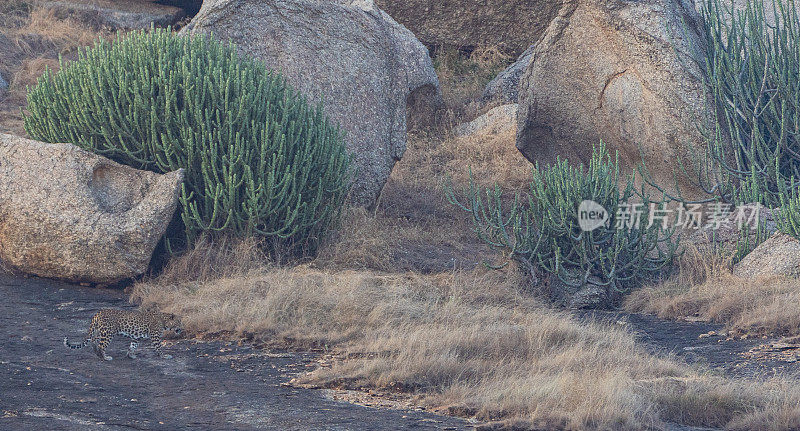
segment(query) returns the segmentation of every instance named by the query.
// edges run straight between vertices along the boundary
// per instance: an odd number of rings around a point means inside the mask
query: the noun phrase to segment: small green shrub
[[[781,201],[781,206],[774,212],[778,230],[795,238],[800,240],[800,193],[796,187],[789,192],[780,195]]]
[[[781,190],[783,184],[792,190],[799,185],[791,179],[800,177],[800,20],[793,0],[776,0],[771,7],[777,25],[767,24],[763,2],[747,2],[746,8],[739,12],[732,10],[730,0],[706,0],[702,15],[705,20],[708,40],[707,59],[708,82],[716,110],[718,127],[710,136],[710,154],[721,175],[716,191],[726,200],[733,202],[759,202],[770,208],[779,205],[786,190]]]
[[[183,244],[191,243],[201,234],[265,238],[267,245],[300,254],[314,252],[320,239],[337,219],[350,184],[349,163],[341,132],[323,115],[321,106],[313,107],[278,74],[268,70],[261,62],[239,57],[234,47],[223,45],[205,36],[179,37],[166,28],[118,35],[114,42],[101,41],[55,73],[46,72],[29,92],[25,129],[33,138],[49,142],[69,142],[132,167],[163,173],[183,168],[187,176],[179,197],[183,233],[172,234],[170,240],[181,239]]]
[[[568,287],[580,287],[589,282],[625,291],[660,273],[675,256],[677,241],[673,241],[674,230],[665,228],[655,214],[650,225],[651,204],[646,195],[637,204],[633,199],[635,195],[632,181],[628,181],[623,191],[619,190],[619,171],[618,158],[612,160],[602,145],[593,152],[588,169],[581,165],[575,168],[560,158],[554,165],[542,167],[537,163],[532,170],[533,178],[526,196],[516,194],[508,209],[504,209],[504,200],[499,187],[480,189],[471,181],[464,197],[458,197],[451,186],[446,189],[449,201],[473,215],[475,230],[482,240],[496,248],[504,250],[509,258],[516,261],[534,277],[556,275]],[[593,230],[582,230],[579,220],[579,207],[586,200],[593,201],[607,211],[607,222]]]

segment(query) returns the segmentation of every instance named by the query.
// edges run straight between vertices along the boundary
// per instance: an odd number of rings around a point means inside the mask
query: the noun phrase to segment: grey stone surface
[[[293,388],[284,384],[316,363],[317,355],[265,350],[246,343],[208,342],[170,337],[163,351],[172,355],[172,359],[158,358],[150,348],[143,346],[136,360],[125,358],[126,341],[114,338],[109,349],[114,361],[101,361],[90,349],[70,350],[61,345],[64,336],[79,339],[86,333],[92,314],[102,308],[129,308],[130,304],[121,290],[84,288],[50,280],[4,276],[0,273],[0,369],[0,429],[19,431],[67,430],[71,431],[140,430],[164,431],[193,430],[356,431],[435,430],[475,430],[467,421],[418,411],[377,409],[353,405],[326,397],[325,391]]]
[[[734,266],[734,275],[741,277],[750,278],[765,276],[782,276],[795,277],[800,276],[800,241],[789,235],[777,232],[757,247]]]
[[[183,170],[163,175],[127,167],[81,149],[71,144],[49,144],[0,133],[0,261],[24,272],[44,277],[79,282],[110,283],[142,274],[147,268],[155,247],[163,235],[176,209]]]
[[[235,42],[240,52],[264,61],[267,66],[283,73],[295,87],[315,101],[324,100],[325,113],[345,131],[348,150],[353,156],[358,173],[352,193],[352,201],[367,206],[374,204],[396,161],[401,160],[406,148],[407,116],[414,118],[422,107],[428,108],[442,104],[438,80],[426,48],[405,28],[375,6],[371,0],[348,1],[344,0],[206,0],[196,17],[181,32],[185,34],[213,33],[219,40]]]
[[[425,44],[431,46],[462,47],[496,47],[505,52],[516,56],[524,51],[539,38],[557,13],[563,0],[458,0],[454,1],[408,0],[376,0],[376,4],[399,22],[407,27]]]
[[[533,51],[535,46],[531,46],[511,65],[500,73],[486,86],[482,95],[482,101],[485,103],[491,103],[495,102],[504,103],[517,103],[519,98],[519,84],[522,77],[533,57]]]
[[[184,16],[184,11],[178,7],[162,5],[149,0],[40,0],[36,3],[44,8],[53,10],[60,17],[71,17],[95,28],[106,28],[114,30],[146,29],[153,25],[157,27],[164,27],[175,23]]]
[[[603,141],[612,155],[618,151],[623,170],[627,174],[644,160],[654,180],[669,191],[675,192],[675,173],[684,198],[695,199],[706,196],[695,183],[697,176],[693,166],[694,152],[706,143],[699,129],[713,125],[703,79],[702,58],[706,42],[702,23],[692,2],[685,0],[626,1],[622,0],[568,0],[533,49],[533,58],[520,81],[517,147],[528,160],[551,163],[559,156],[574,162],[588,163],[593,147]],[[689,170],[689,176],[681,175],[676,161],[681,158]]]
[[[468,123],[460,124],[454,128],[453,134],[458,137],[464,137],[476,134],[496,134],[511,130],[515,130],[516,126],[516,117],[518,108],[518,104],[508,104],[496,107],[490,110],[481,116]]]

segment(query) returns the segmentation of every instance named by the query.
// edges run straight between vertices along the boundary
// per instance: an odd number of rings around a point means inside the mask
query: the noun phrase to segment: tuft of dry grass
[[[234,239],[227,237],[213,238],[204,236],[199,238],[193,247],[177,258],[170,259],[158,275],[158,282],[164,284],[176,284],[191,280],[195,282],[204,282],[216,280],[256,270],[272,264],[271,260],[254,238]]]
[[[466,52],[452,48],[443,48],[434,53],[434,66],[438,76],[442,93],[445,103],[449,110],[449,116],[452,126],[456,124],[476,117],[492,107],[482,105],[479,100],[486,85],[500,72],[510,65],[515,60],[495,47],[489,47],[483,46],[470,52]]]
[[[750,279],[734,276],[732,272],[732,256],[723,257],[709,250],[699,249],[690,245],[678,262],[678,272],[663,282],[631,292],[626,298],[623,307],[629,312],[654,314],[661,318],[670,319],[696,318],[722,324],[733,334],[789,336],[800,335],[800,310],[796,305],[800,299],[800,287],[796,279],[776,276]]]
[[[440,190],[447,179],[451,179],[456,186],[464,186],[468,184],[470,169],[475,183],[486,186],[497,184],[505,189],[518,190],[525,188],[529,183],[531,176],[531,165],[516,148],[515,143],[516,127],[497,133],[478,133],[463,137],[448,137],[442,140],[414,136],[409,139],[408,149],[403,159],[395,165],[387,188],[401,182],[404,186]]]
[[[59,18],[51,10],[36,6],[31,2],[21,1],[0,5],[0,50],[3,56],[0,60],[0,73],[9,84],[8,90],[0,94],[0,131],[5,131],[24,136],[23,121],[20,109],[26,106],[27,86],[33,86],[46,69],[57,71],[59,67],[59,57],[69,60],[75,56],[80,48],[91,45],[100,37],[110,37],[110,32],[96,30],[72,18]]]
[[[464,241],[465,233],[454,235],[452,231],[437,224],[443,218],[435,214],[414,220],[370,213],[362,208],[349,208],[345,210],[341,228],[326,240],[312,265],[317,268],[334,269],[368,269],[386,272],[399,272],[410,270],[428,273],[448,270],[466,265],[474,266],[475,260],[469,260],[468,250],[477,250],[480,254],[491,255],[489,249],[476,242]]]
[[[445,200],[444,187],[449,183],[458,188],[468,187],[470,171],[475,182],[482,186],[498,186],[510,192],[523,190],[528,186],[531,176],[531,166],[515,147],[515,127],[498,133],[478,133],[464,137],[448,136],[441,138],[418,134],[409,136],[408,147],[403,159],[396,164],[381,196],[376,216],[399,217],[429,223],[439,230],[446,229],[453,237],[465,239],[464,233],[471,235],[472,220]]]
[[[27,58],[23,60],[9,82],[9,102],[25,103],[27,92],[27,87],[35,85],[39,77],[48,69],[56,73],[59,68],[59,62],[57,58],[35,57],[37,58]]]
[[[483,187],[497,184],[511,195],[528,187],[532,167],[515,148],[515,132],[514,128],[498,133],[476,134],[462,138],[449,136],[443,138],[420,134],[409,135],[408,148],[403,159],[396,164],[379,200],[376,210],[372,212],[356,209],[347,210],[341,228],[322,249],[317,264],[327,268],[346,269],[371,269],[383,271],[411,270],[425,272],[472,266],[483,261],[496,259],[498,255],[476,237],[471,216],[450,204],[445,198],[444,187],[449,182],[459,190],[468,186],[470,170],[475,182]]]
[[[751,279],[739,278],[727,272],[710,278],[700,284],[683,284],[673,280],[654,286],[647,287],[634,292],[626,299],[624,307],[627,311],[651,313],[663,318],[675,319],[691,317],[698,317],[712,322],[724,324],[734,334],[791,336],[800,335],[800,310],[797,306],[800,301],[800,287],[795,279],[783,277],[774,277]]]
[[[524,283],[516,271],[473,270],[425,275],[410,272],[389,274],[362,270],[329,270],[303,265],[292,268],[249,264],[239,256],[240,273],[227,272],[215,280],[202,273],[199,280],[178,282],[167,272],[164,278],[136,284],[131,299],[143,305],[182,315],[184,328],[195,333],[229,334],[277,346],[295,348],[321,347],[336,354],[332,366],[300,376],[296,383],[319,387],[397,389],[415,396],[423,406],[488,421],[504,421],[526,427],[543,426],[552,429],[660,429],[665,422],[744,429],[788,429],[800,422],[800,391],[782,381],[754,382],[731,380],[693,370],[670,359],[652,356],[635,342],[631,333],[595,323],[581,323],[562,312],[550,310],[518,289]],[[200,251],[190,257],[194,264],[175,263],[171,268],[181,274],[203,261],[208,252]]]
[[[70,17],[62,18],[58,17],[53,10],[38,7],[33,9],[26,24],[16,31],[17,35],[34,34],[48,42],[62,54],[67,54],[80,47],[91,45],[103,34],[81,22]]]

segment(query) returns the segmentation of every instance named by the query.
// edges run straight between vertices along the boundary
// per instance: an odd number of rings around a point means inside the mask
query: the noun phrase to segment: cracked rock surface
[[[532,162],[551,163],[558,157],[588,164],[592,154],[592,147],[604,142],[612,158],[618,152],[620,164],[627,174],[644,161],[654,181],[674,194],[676,161],[680,159],[691,175],[676,174],[683,198],[696,198],[705,195],[697,185],[694,169],[697,149],[704,148],[705,139],[701,130],[713,130],[707,94],[703,84],[704,75],[702,57],[706,44],[702,21],[694,9],[694,3],[682,0],[627,1],[623,0],[567,0],[535,46],[519,84],[519,106],[516,146]]]

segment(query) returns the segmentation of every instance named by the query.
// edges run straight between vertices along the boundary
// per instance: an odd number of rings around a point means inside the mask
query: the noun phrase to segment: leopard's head
[[[181,334],[182,330],[179,317],[174,314],[170,313],[161,313],[161,317],[165,330],[173,330],[177,334]]]

